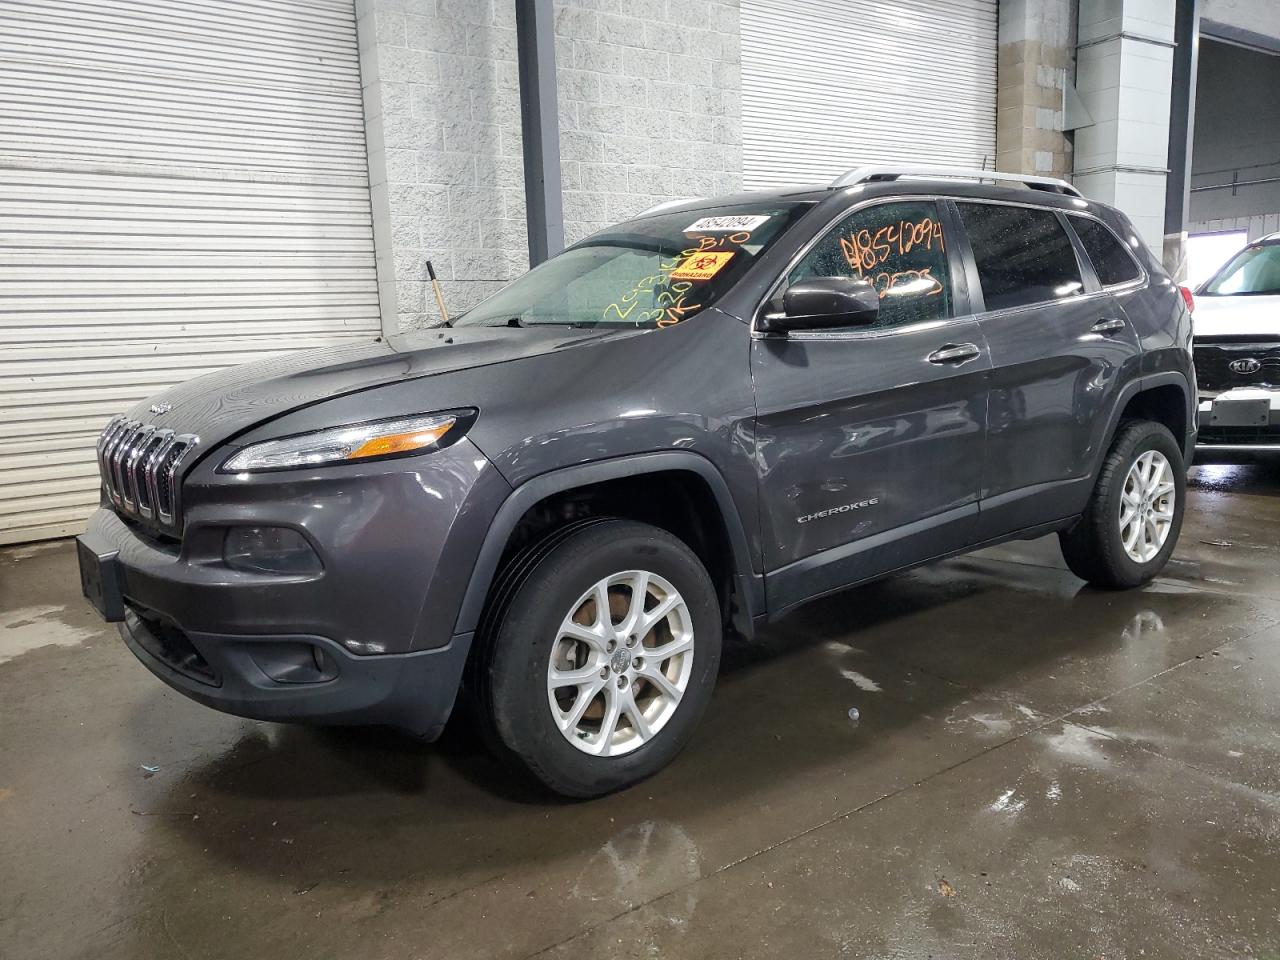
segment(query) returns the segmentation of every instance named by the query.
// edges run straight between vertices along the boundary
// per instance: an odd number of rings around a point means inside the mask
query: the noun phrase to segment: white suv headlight
[[[222,464],[220,471],[235,473],[286,469],[399,456],[427,451],[438,447],[441,440],[458,424],[459,414],[435,414],[335,427],[296,436],[256,443],[239,450]]]

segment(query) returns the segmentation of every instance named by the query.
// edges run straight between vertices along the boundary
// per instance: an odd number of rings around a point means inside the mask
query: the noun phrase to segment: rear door
[[[872,327],[794,332],[785,337],[753,336],[751,364],[757,403],[756,458],[761,490],[769,607],[773,613],[811,596],[964,546],[973,531],[981,472],[988,360],[980,329],[969,314],[964,272],[951,250],[939,203],[930,198],[868,204],[837,220],[798,261],[765,309],[778,309],[785,284],[817,276],[862,276],[875,284],[881,295],[879,317]]]
[[[979,541],[1079,513],[1090,494],[1100,437],[1126,377],[1121,374],[1141,356],[1137,337],[1118,301],[1100,287],[1092,267],[1068,230],[1064,216],[1052,209],[985,201],[960,200],[955,203],[972,256],[971,284],[984,307],[977,319],[990,350],[992,373],[986,426],[987,442],[977,537]]]

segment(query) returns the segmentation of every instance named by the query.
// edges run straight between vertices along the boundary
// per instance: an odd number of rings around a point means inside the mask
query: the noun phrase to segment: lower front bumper
[[[458,635],[445,647],[403,654],[356,657],[329,639],[311,636],[235,636],[189,633],[130,608],[119,628],[124,641],[139,660],[162,681],[197,702],[234,715],[269,721],[335,724],[387,724],[424,739],[436,739],[450,716],[471,641],[471,634]]]
[[[311,587],[310,583],[260,583],[199,563],[184,564],[181,557],[147,545],[107,511],[100,511],[77,543],[82,589],[105,619],[119,623],[120,633],[133,654],[163,682],[199,703],[240,716],[269,721],[392,725],[427,740],[439,735],[452,710],[473,635],[456,633],[444,643],[423,649],[377,654],[356,654],[335,639],[307,629],[307,605],[293,600],[289,586]],[[246,629],[226,629],[241,622],[227,615],[227,607],[240,607]],[[290,609],[298,611],[293,631],[287,624]],[[358,625],[358,610],[347,614]]]

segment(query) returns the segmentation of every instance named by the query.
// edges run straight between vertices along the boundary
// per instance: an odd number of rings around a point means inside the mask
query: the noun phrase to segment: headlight
[[[459,429],[460,413],[419,416],[337,427],[281,439],[261,442],[242,448],[223,463],[221,471],[234,473],[286,469],[401,456],[436,449],[451,430]]]

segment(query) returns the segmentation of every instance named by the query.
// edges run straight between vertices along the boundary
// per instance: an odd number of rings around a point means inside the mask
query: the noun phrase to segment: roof
[[[920,194],[941,194],[946,196],[998,199],[1017,202],[1031,202],[1068,209],[1088,209],[1093,205],[1071,185],[1058,179],[964,168],[932,168],[901,166],[865,166],[852,169],[828,183],[790,186],[709,197],[667,201],[645,210],[639,217],[678,211],[694,211],[708,207],[777,202],[820,202],[837,194],[859,193],[869,197]]]

